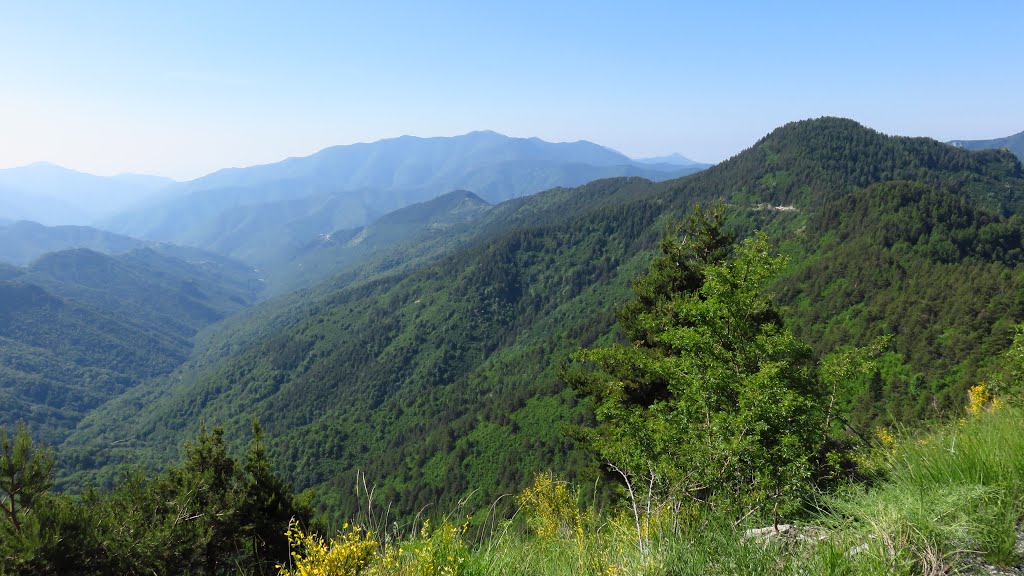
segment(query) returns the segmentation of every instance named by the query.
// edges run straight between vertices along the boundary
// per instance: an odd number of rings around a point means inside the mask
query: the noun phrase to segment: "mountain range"
[[[619,176],[638,176],[661,181],[703,169],[705,164],[639,163],[613,150],[589,142],[551,143],[535,138],[511,138],[487,130],[454,137],[422,138],[407,136],[370,143],[330,147],[312,155],[255,167],[227,169],[172,187],[173,196],[101,222],[100,227],[131,236],[205,248],[266,267],[320,236],[363,226],[388,212],[456,190],[469,190],[490,204],[560,186],[576,186],[596,179]]]
[[[492,207],[473,192],[449,192],[352,228],[333,229],[333,216],[349,207],[354,194],[303,195],[289,184],[305,179],[309,191],[349,169],[365,178],[381,178],[390,170],[407,171],[424,162],[443,173],[439,178],[459,179],[494,164],[500,170],[541,173],[551,169],[555,179],[634,170],[630,160],[617,152],[587,142],[552,144],[536,139],[511,139],[487,131],[452,139],[401,138],[380,143],[328,149],[313,157],[248,169],[225,170],[182,185],[160,178],[132,175],[102,178],[42,163],[0,172],[4,201],[26,198],[36,203],[31,209],[7,212],[13,217],[32,216],[44,221],[83,220],[127,204],[149,201],[150,209],[191,195],[231,196],[246,205],[222,212],[209,224],[215,235],[200,243],[225,253],[239,253],[270,264],[257,273],[251,267],[203,249],[138,238],[80,225],[48,226],[28,220],[4,220],[0,229],[0,277],[5,283],[8,322],[1,331],[6,399],[32,421],[45,422],[43,438],[58,440],[90,409],[149,378],[171,371],[193,351],[194,339],[203,328],[251,304],[271,281],[277,295],[364,265],[356,276],[408,268],[452,249],[475,230],[471,225]],[[678,166],[659,164],[643,173],[670,174],[681,170]],[[517,194],[528,192],[527,183],[505,183]],[[182,221],[195,223],[186,201]],[[421,187],[445,187],[428,179]],[[416,176],[407,176],[402,186],[412,186]],[[126,360],[114,363],[109,353]],[[360,196],[372,204],[373,195]]]
[[[886,136],[845,119],[825,118],[782,126],[731,160],[690,176],[657,183],[643,178],[612,178],[495,203],[463,191],[410,207],[374,224],[323,237],[304,254],[346,261],[345,251],[378,242],[379,248],[351,257],[341,273],[311,288],[270,300],[203,330],[189,360],[168,376],[145,380],[83,417],[60,448],[67,484],[108,475],[120,461],[158,466],[173,459],[180,444],[204,421],[224,424],[232,435],[243,438],[253,415],[260,419],[276,462],[297,488],[316,488],[321,509],[347,515],[359,506],[350,489],[359,474],[367,474],[396,515],[412,515],[425,506],[449,508],[469,493],[481,510],[500,495],[519,490],[535,470],[552,469],[567,478],[592,479],[599,469],[563,432],[591,414],[558,380],[558,368],[578,346],[616,342],[615,312],[630,295],[629,284],[647,266],[669,221],[685,216],[695,202],[726,201],[737,233],[765,230],[790,262],[773,286],[792,326],[820,355],[838,347],[864,345],[889,333],[893,343],[870,375],[843,383],[835,401],[858,430],[934,417],[960,405],[967,388],[986,376],[986,358],[1006,347],[1023,314],[1024,171],[1018,159],[1000,149],[973,152],[927,139]]]
[[[572,166],[638,170],[641,163],[590,143],[554,144],[481,132],[450,139],[405,138],[335,149],[273,165],[227,171],[161,189],[132,218],[140,227],[165,208],[178,217],[160,221],[220,253],[82,227],[11,222],[0,226],[0,316],[0,399],[13,408],[0,422],[25,418],[42,439],[60,445],[60,486],[71,489],[111,479],[123,462],[159,468],[175,458],[179,446],[204,422],[224,424],[233,437],[244,438],[252,416],[260,417],[277,464],[298,488],[317,488],[321,509],[342,514],[359,505],[349,495],[357,474],[368,474],[400,516],[431,504],[447,508],[471,491],[482,502],[520,489],[533,471],[548,467],[568,478],[591,478],[599,470],[563,431],[592,415],[558,380],[558,368],[578,346],[619,341],[614,311],[630,297],[629,283],[646,267],[668,222],[684,216],[696,202],[725,201],[738,234],[765,229],[790,262],[773,287],[793,329],[821,354],[890,334],[893,342],[872,375],[837,388],[836,401],[851,426],[861,430],[934,417],[957,405],[968,387],[986,377],[987,359],[1006,346],[1023,313],[1024,177],[1019,159],[1003,149],[973,151],[923,138],[889,137],[845,119],[825,118],[785,125],[726,162],[685,177],[668,179],[667,158],[655,159],[660,181],[628,175],[530,193],[521,176],[556,165],[544,159],[549,154]],[[442,188],[483,173],[498,187]],[[198,205],[211,208],[209,219],[188,216]],[[321,189],[337,181],[360,192]],[[395,187],[376,195],[388,177]],[[385,211],[382,196],[400,207]]]
[[[970,150],[997,149],[1006,149],[1015,154],[1016,156],[1024,161],[1024,131],[1014,135],[1002,138],[987,140],[955,140],[950,142],[950,144]]]
[[[117,254],[157,244],[85,226],[45,226],[36,222],[24,221],[0,223],[0,262],[23,266],[28,264],[45,254],[75,248],[83,248],[106,254]]]
[[[83,225],[90,224],[158,196],[162,190],[173,184],[172,180],[155,176],[127,174],[110,177],[96,176],[41,162],[25,166],[0,170],[0,217],[6,220],[29,220],[48,225]]]

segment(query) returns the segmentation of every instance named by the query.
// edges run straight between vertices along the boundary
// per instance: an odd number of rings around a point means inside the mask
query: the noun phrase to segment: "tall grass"
[[[1007,566],[1017,564],[1021,560],[1015,551],[1024,485],[1024,414],[1019,408],[1004,408],[980,413],[933,431],[917,439],[905,439],[897,445],[889,456],[887,480],[872,488],[852,488],[829,500],[830,513],[824,518],[836,531],[858,536],[871,544],[873,551],[895,566],[925,573],[940,573],[957,568],[975,555],[981,555],[987,562]]]
[[[736,520],[737,514],[695,506],[682,518],[665,514],[646,520],[643,545],[638,542],[636,524],[628,510],[613,515],[582,507],[578,492],[549,474],[536,476],[534,484],[517,498],[519,513],[513,519],[490,525],[492,531],[474,546],[462,540],[466,528],[428,531],[382,545],[363,569],[351,573],[411,575],[433,573],[516,576],[609,575],[835,575],[946,574],[976,568],[979,561],[1000,566],[1018,566],[1023,560],[1015,549],[1024,506],[1024,410],[1004,406],[996,410],[980,410],[966,419],[931,430],[928,434],[901,439],[881,447],[872,459],[882,462],[883,479],[872,486],[854,486],[822,498],[819,511],[811,513],[789,536],[752,536]]]

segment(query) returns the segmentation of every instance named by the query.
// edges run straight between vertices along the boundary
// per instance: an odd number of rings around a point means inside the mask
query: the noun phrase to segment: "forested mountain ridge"
[[[970,196],[988,208],[1006,213],[1019,210],[1024,199],[1017,181],[1022,177],[1020,161],[1007,151],[993,150],[972,153],[930,139],[889,136],[863,127],[850,119],[824,118],[814,121],[793,122],[777,129],[747,150],[733,158],[681,182],[680,191],[690,192],[697,188],[716,196],[735,199],[737,204],[754,207],[759,203],[775,206],[791,205],[804,210],[815,209],[848,193],[875,183],[897,180],[919,181]],[[996,189],[992,187],[993,181],[1008,179],[1009,185]]]
[[[61,441],[87,412],[146,379],[171,372],[188,357],[196,331],[253,303],[262,285],[250,269],[224,261],[187,262],[146,248],[111,257],[84,248],[46,254],[25,268],[5,267],[0,275],[0,394],[11,408],[0,415],[0,424],[12,424],[16,420],[26,420],[47,442]]]
[[[174,197],[107,220],[104,227],[128,235],[209,249],[265,267],[291,250],[299,249],[320,235],[367,225],[385,214],[457,190],[469,190],[491,204],[558,186],[577,186],[596,179],[617,176],[641,176],[659,181],[698,171],[706,165],[642,164],[608,148],[587,142],[551,143],[537,139],[511,138],[492,132],[475,132],[461,136],[438,138],[401,137],[372,143],[330,147],[308,157],[292,158],[274,164],[222,170],[176,187]]]
[[[893,351],[884,358],[884,367],[873,380],[861,382],[847,390],[843,401],[852,421],[866,429],[873,425],[914,421],[956,406],[968,388],[985,375],[985,364],[1012,339],[1014,325],[1024,317],[1024,270],[1020,269],[1024,223],[1018,211],[1008,218],[975,205],[959,193],[911,181],[894,181],[871,185],[825,207],[808,221],[801,244],[792,254],[793,264],[778,282],[780,300],[789,304],[790,319],[800,336],[811,343],[819,353],[887,334],[893,336]]]
[[[45,226],[29,220],[0,224],[0,262],[18,266],[27,266],[47,254],[75,249],[83,249],[108,255],[119,255],[138,250],[147,249],[163,255],[209,268],[219,268],[234,274],[245,275],[251,272],[251,267],[227,257],[201,249],[133,238],[86,226]]]
[[[766,229],[791,260],[776,288],[797,333],[828,336],[811,340],[820,355],[833,345],[863,345],[879,332],[898,327],[893,349],[874,377],[843,392],[843,405],[863,423],[926,417],[983,374],[983,356],[1009,344],[1010,326],[1019,321],[1022,274],[1009,266],[1018,256],[1010,247],[1020,235],[1021,163],[1004,151],[973,153],[929,140],[885,136],[848,120],[828,118],[785,125],[734,158],[691,177],[659,184],[636,179],[609,179],[576,189],[558,189],[496,206],[488,211],[488,224],[460,250],[420,268],[313,294],[271,333],[260,332],[220,362],[191,368],[174,387],[140,388],[92,415],[66,445],[70,466],[144,456],[131,444],[110,447],[110,441],[131,438],[146,442],[148,458],[161,446],[169,450],[202,418],[241,431],[254,413],[265,425],[277,461],[299,487],[319,487],[322,507],[349,512],[357,505],[350,495],[357,470],[367,473],[399,514],[412,513],[428,504],[445,507],[472,490],[482,502],[518,488],[529,474],[544,467],[585,476],[597,471],[561,432],[564,425],[586,418],[586,411],[556,379],[557,366],[578,346],[615,339],[614,310],[628,298],[628,284],[646,265],[668,218],[684,215],[695,201],[726,199],[738,230]],[[924,291],[980,271],[985,271],[984,299],[953,305],[963,294]],[[925,297],[927,307],[915,310],[914,302]],[[856,269],[861,281],[845,279]]]
[[[161,326],[164,331],[187,338],[203,327],[251,304],[261,289],[261,284],[252,270],[238,264],[207,261],[189,262],[145,248],[114,256],[108,256],[84,249],[69,250],[45,255],[28,266],[19,280],[37,284],[68,298],[118,312],[135,320]]]

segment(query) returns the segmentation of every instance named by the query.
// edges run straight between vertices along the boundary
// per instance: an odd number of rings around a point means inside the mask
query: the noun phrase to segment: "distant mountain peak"
[[[434,199],[435,200],[448,198],[451,199],[466,199],[485,204],[490,204],[472,191],[462,189],[458,189],[445,193],[441,194]],[[426,202],[430,202],[434,200],[429,200]]]
[[[684,156],[678,153],[672,153],[667,155],[661,156],[638,158],[634,159],[634,161],[642,164],[665,164],[677,166],[692,166],[700,164],[700,163]]]
[[[22,168],[41,168],[50,169],[71,170],[65,167],[46,161],[36,161],[20,167]]]
[[[511,138],[511,137],[493,130],[487,129],[477,130],[471,131],[465,134],[465,136],[472,136],[476,135],[483,136],[495,136],[503,138]]]
[[[38,161],[27,164],[4,169],[0,169],[0,178],[5,174],[12,175],[16,175],[20,174],[25,175],[43,176],[44,177],[52,175],[68,175],[92,178],[101,178],[101,177],[69,168],[47,161]]]
[[[960,139],[949,141],[949,144],[960,146],[971,143],[992,142],[996,142],[1024,138],[1024,131],[1022,131],[1009,136],[987,139],[970,140],[966,139]]]

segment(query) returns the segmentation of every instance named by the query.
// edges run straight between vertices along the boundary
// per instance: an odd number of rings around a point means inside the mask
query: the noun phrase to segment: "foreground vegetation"
[[[275,556],[257,564],[244,560],[252,533],[239,533],[215,547],[213,538],[204,541],[211,547],[195,546],[218,533],[205,520],[183,518],[176,536],[173,531],[174,519],[146,509],[153,497],[138,502],[139,485],[130,483],[111,495],[92,495],[75,508],[58,496],[47,496],[26,513],[26,523],[64,522],[48,542],[30,543],[12,537],[10,523],[0,523],[0,574],[149,574],[156,566],[157,573],[364,574],[568,575],[573,574],[922,574],[969,573],[986,565],[1005,568],[1024,565],[1018,542],[1024,503],[1024,409],[986,400],[975,413],[920,434],[891,435],[883,432],[874,447],[859,454],[874,480],[865,484],[851,484],[831,495],[820,495],[792,527],[753,536],[749,529],[761,527],[764,518],[737,520],[734,510],[691,505],[670,509],[658,504],[641,514],[642,541],[638,541],[632,512],[622,505],[599,506],[589,497],[593,487],[573,486],[547,473],[537,474],[531,487],[516,497],[517,513],[510,519],[494,518],[488,511],[453,510],[448,517],[401,526],[382,524],[383,514],[372,509],[337,530],[315,529],[281,515],[268,524],[281,529]],[[202,553],[210,549],[222,554],[214,564],[205,564]],[[180,537],[189,532],[198,539]]]
[[[965,419],[940,426],[925,434],[898,437],[883,433],[877,446],[860,454],[876,478],[874,484],[853,484],[834,494],[821,496],[796,525],[758,531],[760,524],[748,518],[737,522],[732,510],[687,506],[671,510],[659,504],[639,517],[643,530],[638,541],[632,514],[624,508],[597,509],[584,503],[583,491],[547,474],[536,475],[533,485],[518,497],[519,509],[515,518],[473,529],[454,517],[436,527],[424,522],[420,532],[406,536],[349,525],[328,541],[293,528],[289,533],[293,556],[281,567],[284,574],[478,574],[482,575],[657,574],[836,574],[863,575],[968,573],[988,567],[1006,568],[1024,565],[1018,542],[1020,521],[1024,512],[1024,410],[989,403]]]
[[[290,520],[308,524],[312,512],[306,500],[293,496],[288,486],[271,472],[259,426],[253,423],[253,440],[243,461],[228,455],[222,429],[205,430],[185,447],[182,463],[155,477],[131,470],[112,491],[88,490],[80,496],[51,493],[53,453],[33,443],[23,424],[11,438],[6,428],[0,428],[0,497],[6,517],[0,524],[0,574],[260,574],[272,571],[277,560],[287,555],[288,541],[284,532]]]

